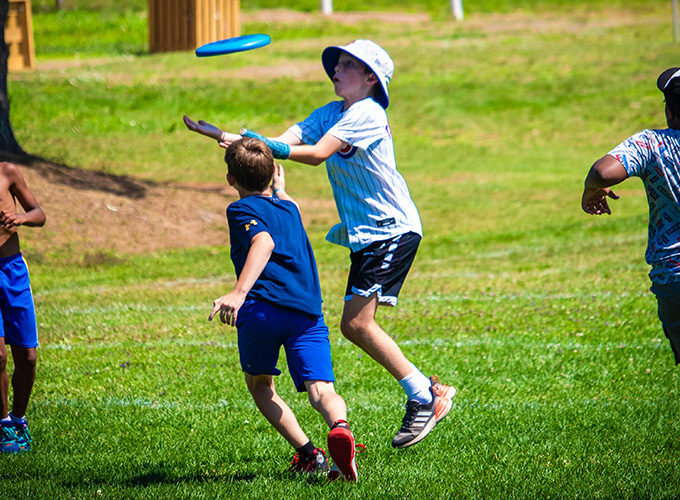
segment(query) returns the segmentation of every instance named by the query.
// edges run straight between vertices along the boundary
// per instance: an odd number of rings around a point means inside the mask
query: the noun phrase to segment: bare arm
[[[587,213],[593,215],[612,214],[606,198],[618,199],[619,197],[609,188],[622,182],[628,178],[628,173],[620,162],[614,156],[606,155],[595,162],[591,168],[585,180],[582,198],[582,209]]]
[[[283,167],[280,164],[276,166],[272,180],[272,191],[274,195],[283,200],[291,201],[297,207],[299,212],[299,206],[295,200],[285,191],[285,179]]]
[[[348,144],[329,134],[325,134],[315,145],[291,145],[289,159],[297,162],[315,166],[321,164],[338,151]]]
[[[44,225],[46,220],[45,214],[39,205],[37,200],[29,189],[23,177],[18,169],[15,165],[9,163],[5,163],[2,168],[4,175],[9,179],[10,191],[18,201],[25,213],[9,213],[4,211],[0,211],[0,225],[8,229],[23,225],[31,227],[40,227]]]
[[[234,289],[228,294],[213,301],[214,307],[208,318],[210,322],[219,311],[221,322],[234,327],[237,318],[238,311],[243,304],[248,293],[261,274],[269,260],[275,246],[271,235],[267,232],[260,232],[252,238],[245,264]]]

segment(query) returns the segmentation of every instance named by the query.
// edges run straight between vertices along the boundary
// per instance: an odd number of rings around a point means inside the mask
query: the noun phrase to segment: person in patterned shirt
[[[610,189],[630,177],[639,177],[643,181],[649,206],[648,244],[645,257],[652,268],[649,275],[652,282],[651,290],[657,299],[659,317],[674,354],[676,365],[680,364],[680,67],[666,69],[657,79],[657,86],[665,97],[665,115],[668,128],[656,130],[644,130],[633,135],[593,164],[586,178],[582,200],[582,208],[586,213],[594,215],[611,214],[608,199],[620,198]]]

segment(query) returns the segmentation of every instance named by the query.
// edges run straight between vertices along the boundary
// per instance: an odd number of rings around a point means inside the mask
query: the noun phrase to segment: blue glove
[[[246,137],[255,138],[260,140],[266,144],[271,150],[274,158],[279,159],[288,159],[290,155],[290,146],[285,143],[271,140],[257,133],[247,129],[244,129],[241,134],[242,136]]]

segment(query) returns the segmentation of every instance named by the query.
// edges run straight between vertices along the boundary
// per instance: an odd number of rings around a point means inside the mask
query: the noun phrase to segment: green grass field
[[[647,206],[639,180],[626,181],[609,217],[590,217],[579,210],[582,181],[592,162],[642,128],[664,128],[663,97],[654,85],[661,70],[679,64],[680,46],[673,43],[669,2],[539,2],[472,1],[462,25],[445,18],[436,2],[379,2],[373,7],[432,13],[431,22],[397,24],[365,21],[345,25],[312,17],[310,22],[243,24],[244,33],[269,32],[274,40],[266,50],[200,61],[191,53],[147,54],[145,1],[95,2],[97,10],[83,11],[84,2],[67,2],[67,10],[56,14],[48,1],[33,1],[38,71],[9,75],[12,121],[19,143],[31,153],[76,167],[159,182],[222,182],[219,152],[180,126],[183,113],[236,130],[243,125],[267,133],[279,132],[335,97],[319,63],[322,48],[365,36],[380,42],[396,62],[389,112],[398,161],[421,213],[426,235],[396,310],[380,311],[379,320],[420,368],[459,388],[451,413],[423,443],[397,452],[389,444],[401,421],[405,401],[398,384],[341,336],[338,327],[348,263],[347,252],[323,241],[333,213],[311,218],[307,228],[317,257],[340,394],[346,399],[355,436],[368,447],[358,458],[359,485],[335,484],[285,473],[292,451],[259,414],[247,393],[239,367],[235,331],[206,321],[213,299],[229,290],[235,282],[226,247],[173,250],[147,255],[117,254],[91,265],[59,249],[42,251],[39,230],[23,230],[22,241],[30,264],[40,326],[39,374],[29,412],[35,443],[32,453],[2,457],[2,495],[8,499],[107,498],[111,499],[258,498],[680,499],[680,384],[670,348],[658,322],[645,262]],[[332,210],[325,170],[286,163],[289,191],[309,210]],[[284,375],[277,386],[316,443],[325,443],[324,424]],[[298,77],[286,68],[315,68],[319,74]],[[263,1],[242,4],[244,9],[280,5]],[[255,79],[255,68],[278,68]],[[318,3],[308,2],[298,8],[313,12]]]

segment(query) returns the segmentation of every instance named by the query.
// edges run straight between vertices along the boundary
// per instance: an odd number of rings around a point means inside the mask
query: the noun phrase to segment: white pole
[[[678,4],[678,0],[672,0],[672,9],[673,25],[674,41],[677,43],[680,39],[680,13],[679,15],[680,10]]]
[[[332,15],[333,13],[333,9],[332,0],[321,0],[321,10],[324,15]]]
[[[463,21],[463,9],[462,0],[451,0],[451,6],[452,12],[454,16],[457,21]],[[678,0],[673,0],[676,1]]]

